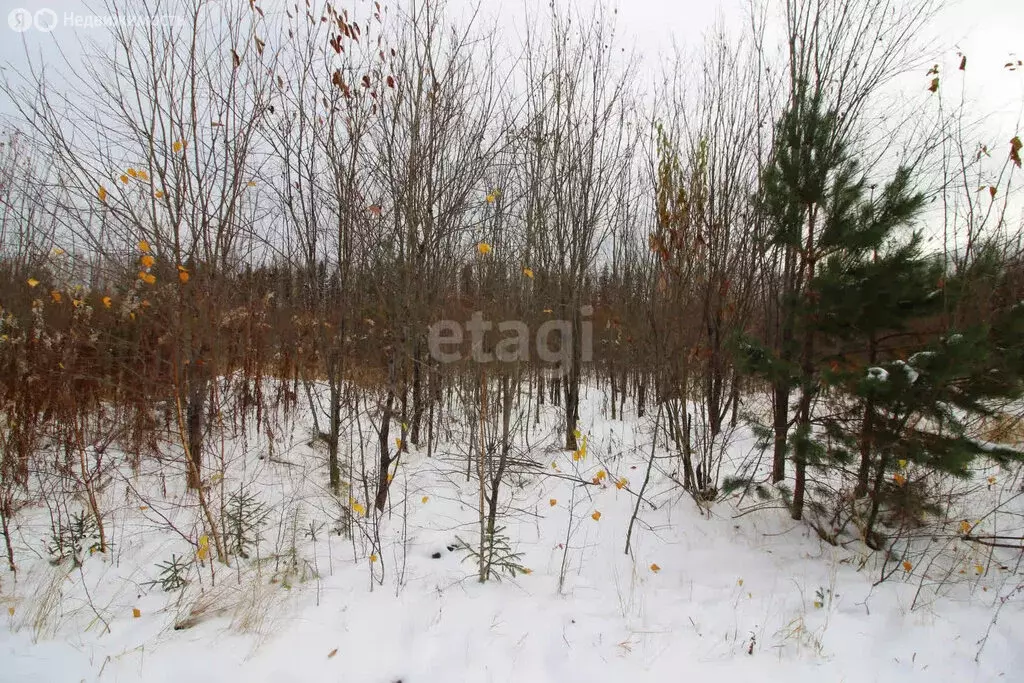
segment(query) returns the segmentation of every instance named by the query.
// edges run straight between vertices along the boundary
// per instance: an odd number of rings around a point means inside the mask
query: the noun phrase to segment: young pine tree
[[[851,391],[871,412],[871,420],[864,419],[860,428],[863,440],[868,446],[859,479],[869,477],[870,504],[861,531],[866,543],[875,548],[879,545],[876,527],[882,505],[906,498],[912,471],[927,475],[935,472],[967,477],[971,463],[982,457],[1003,463],[1024,460],[1024,454],[1015,448],[984,442],[971,435],[967,427],[975,417],[993,415],[1000,402],[1019,398],[1022,393],[1022,370],[1024,366],[1024,305],[1019,304],[999,312],[991,323],[974,325],[961,332],[950,332],[915,350],[906,360],[892,359],[863,370],[850,384]]]
[[[815,436],[812,409],[815,396],[833,385],[835,350],[853,341],[869,347],[882,331],[900,328],[900,319],[927,301],[926,269],[919,253],[919,238],[912,234],[900,247],[898,232],[907,228],[925,203],[922,194],[911,192],[910,171],[902,168],[875,198],[841,136],[835,111],[826,110],[820,94],[812,94],[801,88],[777,125],[772,161],[762,174],[763,208],[771,226],[770,246],[780,251],[782,266],[777,338],[773,348],[759,347],[748,340],[744,344],[747,368],[769,379],[773,385],[774,437],[773,481],[783,480],[786,454],[791,456],[795,472],[790,514],[795,519],[802,519],[808,465],[828,466],[831,454]],[[794,389],[800,389],[795,418],[790,420],[790,396]]]

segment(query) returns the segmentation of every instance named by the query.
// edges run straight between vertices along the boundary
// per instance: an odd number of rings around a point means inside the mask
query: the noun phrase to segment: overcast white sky
[[[1012,135],[1024,135],[1024,68],[1012,73],[1003,66],[1010,60],[1024,59],[1024,0],[951,0],[931,28],[930,35],[921,36],[922,42],[933,45],[942,68],[942,101],[953,106],[959,104],[961,83],[967,100],[967,121],[982,123],[974,131],[993,151],[992,165],[1003,165]],[[747,0],[608,0],[608,5],[618,9],[619,34],[626,47],[635,47],[649,69],[658,66],[661,56],[669,54],[674,45],[696,56],[705,34],[719,21],[737,27],[747,19]],[[59,86],[58,44],[66,55],[77,55],[79,40],[104,40],[104,28],[84,28],[65,22],[67,17],[101,15],[102,0],[0,0],[0,69],[24,72],[28,64],[27,54],[31,54],[35,63],[51,64],[50,81]],[[479,0],[485,16],[504,18],[501,29],[513,46],[519,44],[518,28],[527,7],[544,12],[550,0]],[[21,33],[11,28],[12,14],[21,8],[34,13],[50,10],[58,16],[55,29],[48,33],[32,28]],[[911,73],[892,87],[895,98],[928,100],[926,66],[921,74]],[[1014,226],[1024,213],[1024,195],[1018,192],[1011,200],[1008,223]],[[269,15],[296,0],[257,0]],[[0,95],[0,131],[7,128],[2,119],[14,113],[10,102]],[[334,0],[337,7],[365,7],[374,0]],[[478,0],[448,0],[452,13],[474,5]],[[580,8],[596,5],[600,0],[554,0],[561,6],[573,2]],[[937,240],[938,215],[928,216],[924,221],[934,229],[925,232]],[[968,56],[967,74],[957,72],[959,50]],[[248,0],[207,0],[237,7]],[[118,5],[127,11],[140,0],[128,0]],[[382,6],[405,0],[380,0]],[[761,0],[781,5],[783,0]]]
[[[1024,105],[1024,68],[1012,73],[1003,67],[1008,60],[1024,58],[1024,0],[952,0],[934,24],[931,36],[921,37],[942,50],[944,98],[959,100],[958,48],[968,56],[968,71],[964,80],[972,120],[986,119],[985,132],[994,148],[1008,143],[1009,136],[1024,132],[1024,123],[1019,119]],[[620,33],[627,46],[635,46],[648,66],[658,65],[659,55],[670,52],[674,42],[684,50],[698,50],[704,34],[720,19],[728,25],[745,21],[747,0],[609,0],[609,5],[618,8]],[[26,51],[44,63],[51,62],[55,68],[58,42],[68,54],[77,54],[76,45],[82,39],[103,38],[105,28],[79,28],[65,24],[65,17],[99,15],[103,2],[95,0],[0,0],[0,69],[24,70],[27,64]],[[10,27],[11,13],[22,8],[34,13],[49,9],[59,18],[51,34],[34,29],[19,33]],[[521,17],[526,6],[545,8],[549,0],[480,0],[484,14]],[[913,95],[920,96],[929,82],[923,73],[906,82]],[[294,0],[260,0],[259,4],[270,13]],[[451,11],[474,4],[477,0],[449,0]],[[371,0],[336,0],[336,6],[363,5]],[[0,115],[11,113],[11,105],[0,96]],[[572,0],[579,6],[595,5],[599,0]],[[247,0],[209,0],[237,5]],[[119,5],[128,10],[137,0],[129,0]],[[381,4],[394,4],[395,0],[381,0]],[[555,0],[562,5],[571,0]]]
[[[1017,116],[1024,98],[1024,71],[1010,73],[1002,67],[1011,58],[1024,58],[1024,0],[959,0],[951,3],[934,25],[935,37],[945,48],[951,71],[955,68],[955,46],[967,53],[970,61],[969,96],[976,101],[979,115],[998,112]],[[634,45],[654,64],[659,53],[670,51],[673,41],[684,47],[697,47],[703,35],[719,17],[730,23],[743,20],[746,0],[629,0],[609,3],[618,8],[623,38]],[[80,38],[101,35],[103,29],[86,29],[63,25],[67,15],[93,15],[103,3],[86,0],[0,0],[0,63],[4,68],[23,69],[26,63],[25,49],[44,58],[55,53],[55,42],[71,48]],[[8,20],[19,7],[35,12],[44,9],[52,9],[59,18],[56,29],[49,35],[33,29],[20,34],[9,27]],[[481,0],[485,12],[522,14],[523,2],[515,0]],[[260,4],[270,6],[283,4],[282,0],[262,0]],[[454,0],[453,7],[469,4],[470,0]],[[598,0],[576,0],[578,5],[594,4]],[[547,5],[536,0],[525,0],[531,5]],[[0,111],[10,111],[5,103],[0,103]],[[246,0],[213,0],[238,3]],[[128,8],[133,3],[129,0],[121,6]],[[356,3],[339,2],[340,7]]]

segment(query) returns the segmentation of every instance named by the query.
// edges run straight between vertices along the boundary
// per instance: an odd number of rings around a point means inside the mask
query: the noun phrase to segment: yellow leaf
[[[150,253],[150,247],[149,243],[145,240],[141,240],[138,244],[140,251],[144,253]]]
[[[596,474],[595,478],[599,480],[599,481],[605,479],[607,473],[603,470],[599,470]]]
[[[27,283],[30,287],[34,288],[38,286],[39,282],[37,279],[33,278],[28,278]]]
[[[9,616],[13,617],[15,613],[15,609],[13,606],[9,606],[8,609]]]
[[[332,658],[337,655],[338,650],[339,649],[335,648],[328,653],[327,657],[328,659]]]
[[[905,459],[900,459],[897,461],[900,469],[905,469],[907,464],[907,460]]]
[[[543,309],[543,312],[549,314],[553,313],[553,310],[549,308],[545,309]]]
[[[551,464],[551,468],[554,469],[558,469],[557,463],[553,461]]]
[[[486,197],[486,201],[489,203],[493,203],[494,202],[496,198],[494,194],[488,194]]]
[[[149,507],[144,505],[138,507],[140,511],[145,511],[149,509]]]
[[[429,500],[429,496],[423,496],[421,499],[421,503],[426,504]]]
[[[254,181],[250,181],[247,183],[247,187],[253,188],[251,187],[256,187],[256,182]]]
[[[54,248],[52,252],[54,256],[59,256],[64,254],[65,252],[63,249],[59,248]]]
[[[650,566],[650,570],[655,573],[659,572],[661,568],[658,564],[654,563],[653,562]]]
[[[142,256],[140,260],[141,263],[144,268],[150,268],[155,264],[155,259],[152,255],[147,253]]]
[[[393,481],[394,477],[394,473],[389,473],[387,476],[387,481],[389,484]]]
[[[531,279],[535,276],[532,269],[523,267],[525,268],[522,269],[523,274],[527,277]]]
[[[820,609],[823,607],[823,603],[820,601],[814,601],[813,605],[815,606],[813,607]]]
[[[486,242],[482,242],[477,245],[477,249],[480,254],[485,255],[489,254],[493,248]]]
[[[997,480],[995,476],[990,476],[986,479],[990,485],[995,484]]]
[[[153,194],[155,198],[159,199],[163,198],[164,194],[162,191],[158,190]]]
[[[528,575],[533,573],[533,570],[529,568],[523,567],[521,567],[520,570],[522,574],[524,574]]]
[[[138,177],[144,181],[149,180],[149,177],[147,172],[143,170],[139,170],[141,171],[138,171]]]
[[[178,275],[179,279],[182,284],[186,284],[189,280],[190,276],[189,272],[183,266],[179,265],[178,268]]]
[[[129,177],[126,175],[122,174],[120,177],[121,182],[125,184],[129,183]]]
[[[133,608],[132,611],[133,618],[140,618],[141,616],[141,611],[137,608]]]
[[[200,560],[205,560],[209,555],[209,541],[208,536],[202,535],[199,539],[199,543],[197,551],[197,558]]]
[[[402,449],[402,441],[399,437],[395,439],[397,449],[400,450]]]
[[[107,189],[103,186],[98,187],[98,197],[101,202],[106,202],[107,196]]]
[[[895,473],[893,479],[897,485],[902,487],[906,482],[906,477],[899,473]]]
[[[148,284],[154,284],[156,280],[155,275],[141,271],[138,274],[139,279]]]
[[[615,485],[617,489],[621,489],[625,488],[628,484],[628,480],[627,479],[623,477],[618,480]]]
[[[962,533],[966,534],[970,532],[972,527],[968,521],[964,520],[960,524],[960,529]]]
[[[366,515],[366,508],[361,504],[357,502],[352,502],[352,510],[360,515]]]
[[[984,573],[984,566],[980,564],[976,564],[974,567],[975,571],[979,574],[980,574]]]
[[[51,293],[51,297],[54,303],[61,303],[62,299],[62,296],[60,292],[54,289]]]
[[[741,578],[739,578],[737,582],[738,587],[739,586],[742,586],[744,582],[745,581]]]
[[[574,461],[580,461],[586,458],[587,454],[587,437],[583,436],[582,443],[578,450],[574,452],[573,457]],[[577,438],[579,438],[579,430],[576,431]]]
[[[599,511],[595,511],[591,516],[594,521],[598,521],[601,517],[601,513]]]
[[[913,567],[912,563],[906,560],[902,562],[902,564],[903,569],[907,572],[911,571]]]
[[[371,563],[376,563],[379,557],[375,554],[371,554],[369,559]]]
[[[557,504],[557,499],[553,498],[552,498],[550,499],[549,500],[549,505],[553,507]]]
[[[138,174],[135,168],[128,168],[127,171],[128,176],[134,178],[138,177]]]
[[[175,153],[181,152],[184,147],[184,142],[180,140],[172,142],[172,148]]]

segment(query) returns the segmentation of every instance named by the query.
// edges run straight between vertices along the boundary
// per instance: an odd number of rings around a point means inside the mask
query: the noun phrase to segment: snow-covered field
[[[264,436],[224,444],[228,492],[244,481],[270,511],[250,560],[192,567],[186,589],[166,592],[152,582],[173,554],[192,560],[201,514],[183,491],[183,477],[161,477],[150,460],[135,477],[125,468],[107,483],[101,501],[113,546],[109,553],[88,555],[81,569],[50,565],[46,552],[51,516],[44,505],[20,511],[14,533],[20,565],[17,582],[5,568],[0,576],[0,681],[331,681],[389,683],[628,681],[1012,681],[1024,680],[1024,597],[1011,591],[1021,580],[999,566],[999,560],[962,547],[945,559],[922,554],[907,572],[896,559],[887,563],[891,578],[877,585],[883,561],[855,544],[833,548],[777,507],[742,514],[729,502],[714,503],[707,514],[669,478],[672,459],[658,459],[632,537],[632,556],[624,553],[626,532],[650,453],[652,418],[599,419],[601,396],[592,388],[581,410],[581,430],[588,435],[588,457],[579,462],[557,448],[557,413],[551,410],[529,433],[529,453],[543,467],[511,478],[501,521],[529,573],[479,585],[472,560],[451,544],[478,539],[476,482],[466,479],[464,447],[442,441],[433,458],[414,449],[399,463],[380,533],[380,556],[372,554],[370,518],[359,516],[353,540],[329,533],[341,509],[325,492],[325,454],[309,445],[309,427],[289,424],[269,454]],[[728,452],[735,461],[747,456],[753,443],[742,431]],[[576,471],[585,482],[606,471],[599,485],[575,486]],[[358,487],[351,497],[359,506],[367,503]],[[364,425],[371,462],[373,436]]]

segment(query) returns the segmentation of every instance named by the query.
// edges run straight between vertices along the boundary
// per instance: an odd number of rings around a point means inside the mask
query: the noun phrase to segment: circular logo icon
[[[34,16],[34,22],[37,29],[47,33],[52,32],[56,27],[58,20],[57,14],[53,9],[44,8],[36,12]]]
[[[11,29],[17,32],[24,32],[28,30],[32,27],[33,23],[32,13],[28,9],[22,8],[16,8],[9,13],[8,22]]]

